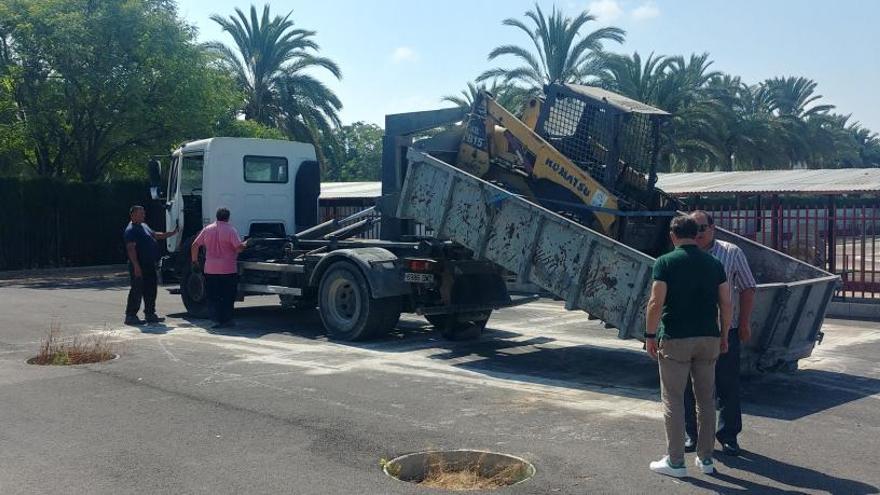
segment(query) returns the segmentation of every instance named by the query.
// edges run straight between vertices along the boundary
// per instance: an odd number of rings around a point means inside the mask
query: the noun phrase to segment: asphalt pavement
[[[880,330],[877,323],[827,320],[824,343],[794,373],[763,375],[744,383],[745,430],[740,439],[745,452],[736,459],[718,454],[719,474],[674,480],[651,473],[646,466],[664,453],[664,439],[656,365],[636,342],[617,340],[615,332],[549,299],[495,313],[481,341],[446,342],[420,317],[405,316],[395,331],[379,340],[354,344],[328,341],[315,311],[282,310],[274,297],[257,297],[237,305],[237,328],[211,331],[206,321],[188,318],[178,297],[160,289],[158,310],[169,317],[163,324],[139,328],[121,326],[127,280],[111,272],[62,273],[47,277],[20,277],[0,282],[0,494],[61,493],[143,494],[148,493],[369,494],[442,493],[386,478],[379,466],[380,459],[423,450],[471,448],[521,456],[534,464],[538,473],[530,481],[498,492],[513,494],[654,493],[820,493],[867,494],[880,492],[877,446],[880,442]],[[69,367],[26,365],[53,322],[60,324],[65,335],[110,333],[121,357],[111,362]]]

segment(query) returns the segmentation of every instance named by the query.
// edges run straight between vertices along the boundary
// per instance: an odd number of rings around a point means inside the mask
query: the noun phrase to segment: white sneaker
[[[649,467],[653,472],[679,478],[687,476],[687,470],[685,465],[683,464],[679,467],[675,467],[670,464],[668,455],[662,458],[658,461],[651,462]]]
[[[699,468],[703,474],[714,474],[716,471],[715,467],[714,462],[711,458],[707,460],[703,460],[696,456],[694,465]]]

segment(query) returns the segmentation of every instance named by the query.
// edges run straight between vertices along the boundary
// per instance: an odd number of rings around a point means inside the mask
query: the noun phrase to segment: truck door
[[[203,225],[202,196],[204,155],[202,151],[195,153],[183,153],[180,170],[180,198],[182,202],[182,217],[179,222],[182,235],[177,236],[181,242],[194,236],[202,229]]]
[[[169,179],[169,202],[167,206],[168,230],[173,229],[175,225],[179,226],[180,234],[167,239],[167,247],[169,252],[176,252],[183,241],[197,234],[202,227],[202,196],[204,155],[201,151],[197,153],[186,153],[174,159]]]
[[[179,193],[178,182],[180,159],[179,155],[173,156],[168,177],[168,190],[166,204],[166,230],[173,230],[174,226],[180,224],[180,219],[182,208],[182,204]],[[166,248],[169,253],[176,252],[180,241],[181,235],[177,235],[171,237],[166,240]]]

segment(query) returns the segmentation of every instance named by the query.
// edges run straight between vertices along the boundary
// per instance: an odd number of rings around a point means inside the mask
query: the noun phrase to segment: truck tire
[[[209,318],[211,315],[210,306],[207,299],[207,295],[205,279],[204,275],[202,271],[193,271],[192,266],[187,264],[183,271],[180,288],[181,297],[188,313],[193,316],[199,318]]]
[[[349,341],[357,341],[384,334],[395,325],[400,315],[400,298],[396,297],[377,299],[372,298],[369,285],[358,267],[346,261],[339,261],[331,265],[322,275],[318,288],[319,315],[331,339]]]
[[[457,315],[451,314],[425,315],[425,317],[436,329],[440,331],[442,336],[449,340],[456,341],[475,340],[480,337],[491,315],[491,311],[486,311],[466,320],[460,320]]]

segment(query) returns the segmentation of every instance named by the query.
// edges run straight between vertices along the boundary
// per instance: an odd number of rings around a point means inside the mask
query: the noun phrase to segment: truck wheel
[[[481,335],[491,315],[491,310],[473,315],[470,319],[461,320],[457,315],[451,314],[425,315],[426,319],[439,330],[444,338],[455,341],[474,340],[478,339]]]
[[[183,272],[180,289],[181,296],[188,313],[193,316],[199,318],[206,318],[210,317],[210,307],[207,298],[206,284],[203,272],[194,272],[191,266],[187,265]]]
[[[400,315],[400,299],[396,297],[379,299],[372,298],[368,284],[359,269],[352,264],[344,261],[333,263],[321,277],[318,290],[319,294],[318,300],[320,317],[331,338],[348,341],[357,341],[385,333],[395,325]]]

